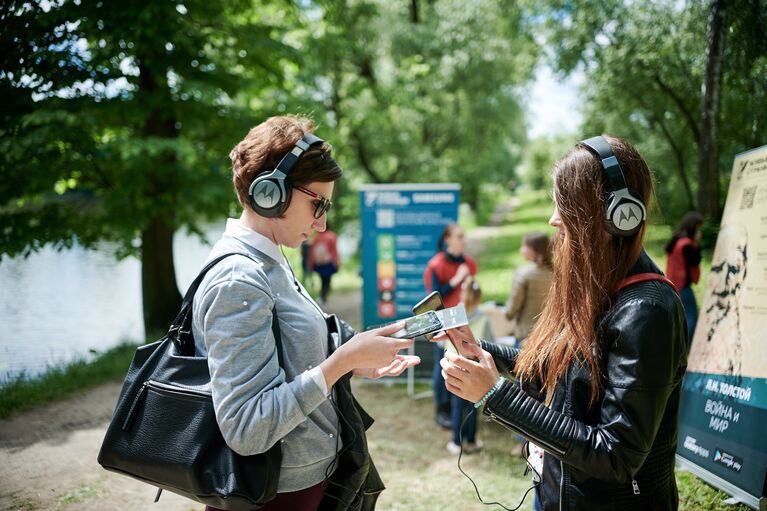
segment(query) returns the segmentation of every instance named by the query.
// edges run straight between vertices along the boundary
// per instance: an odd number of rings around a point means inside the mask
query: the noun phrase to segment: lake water
[[[141,292],[140,262],[135,257],[117,261],[110,245],[104,244],[97,250],[86,250],[78,246],[60,253],[48,247],[28,257],[4,258],[0,264],[0,381],[23,374],[34,377],[52,366],[57,366],[81,358],[87,359],[124,341],[141,342],[144,338]],[[174,239],[174,260],[178,285],[183,293],[197,274],[210,249],[209,245],[202,243],[199,238],[177,233]],[[223,232],[225,221],[205,227],[206,236],[213,243]]]
[[[111,246],[104,243],[98,250],[86,250],[79,246],[59,252],[47,247],[25,259],[4,257],[0,263],[0,383],[19,375],[36,376],[53,366],[59,366],[80,358],[88,360],[97,352],[102,352],[123,342],[144,342],[144,335],[141,290],[140,262],[133,257],[118,261]],[[226,220],[206,225],[204,230],[208,243],[203,243],[198,237],[179,232],[174,236],[174,262],[177,282],[182,295],[196,276],[214,243],[224,231]],[[340,235],[338,243],[339,256],[344,260],[356,249],[357,243],[353,236]]]

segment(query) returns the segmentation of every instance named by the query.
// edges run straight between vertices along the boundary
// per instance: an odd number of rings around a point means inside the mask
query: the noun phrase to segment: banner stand
[[[676,466],[680,469],[690,472],[699,478],[712,486],[732,495],[732,498],[724,500],[726,504],[733,504],[742,503],[760,511],[767,511],[767,499],[764,498],[758,499],[754,497],[728,481],[689,461],[678,453],[676,456]]]
[[[767,364],[767,264],[767,145],[735,155],[726,199],[702,302],[689,352],[680,398],[677,455],[678,464],[713,486],[730,494],[737,501],[762,511],[767,511]]]

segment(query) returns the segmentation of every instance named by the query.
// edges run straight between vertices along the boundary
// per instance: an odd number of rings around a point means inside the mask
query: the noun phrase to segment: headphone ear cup
[[[636,193],[628,190],[628,194],[617,195],[613,192],[609,193],[606,199],[606,206],[605,225],[609,233],[616,236],[627,237],[633,235],[639,231],[645,220],[646,216],[646,211],[643,202]]]
[[[271,218],[279,216],[286,210],[289,203],[290,189],[284,185],[284,180],[273,177],[275,172],[270,172],[269,174],[258,177],[254,180],[249,189],[249,200],[251,208],[258,214],[264,217]]]

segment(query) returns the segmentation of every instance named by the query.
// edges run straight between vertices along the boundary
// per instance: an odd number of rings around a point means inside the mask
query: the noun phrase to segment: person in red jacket
[[[311,244],[309,251],[309,256],[308,265],[314,272],[318,273],[321,279],[321,283],[320,300],[322,304],[326,304],[331,287],[331,282],[332,276],[339,270],[340,262],[336,245],[337,235],[328,228],[324,231],[318,232]]]
[[[703,223],[703,216],[694,210],[685,214],[671,239],[665,248],[667,255],[666,275],[674,284],[679,291],[681,300],[684,308],[688,327],[688,350],[691,343],[697,322],[698,310],[696,300],[690,285],[698,283],[700,276],[700,269],[701,253],[699,245],[701,237],[701,227]]]
[[[477,264],[475,260],[464,253],[466,245],[464,230],[455,223],[449,223],[445,228],[438,242],[439,252],[431,258],[424,273],[424,281],[427,292],[437,290],[442,297],[443,305],[447,308],[457,305],[461,302],[461,288],[464,281],[477,273]],[[434,344],[434,357],[433,382],[436,410],[436,422],[445,429],[451,429],[450,396],[445,386],[439,363],[443,356],[443,349],[440,345]]]

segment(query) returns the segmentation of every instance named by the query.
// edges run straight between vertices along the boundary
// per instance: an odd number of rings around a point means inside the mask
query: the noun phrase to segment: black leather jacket
[[[572,364],[557,385],[550,408],[546,406],[534,385],[521,385],[517,382],[506,382],[486,403],[484,413],[519,433],[545,450],[541,489],[543,510],[675,510],[679,506],[674,474],[678,412],[681,384],[686,367],[686,324],[683,309],[675,291],[667,284],[655,280],[631,285],[621,290],[600,322],[598,330],[598,346],[603,373],[602,390],[595,404],[589,405],[591,377],[587,368],[580,364]],[[482,346],[493,355],[500,367],[505,366],[512,371],[519,350],[484,342]],[[644,252],[628,275],[648,272],[661,273]]]

